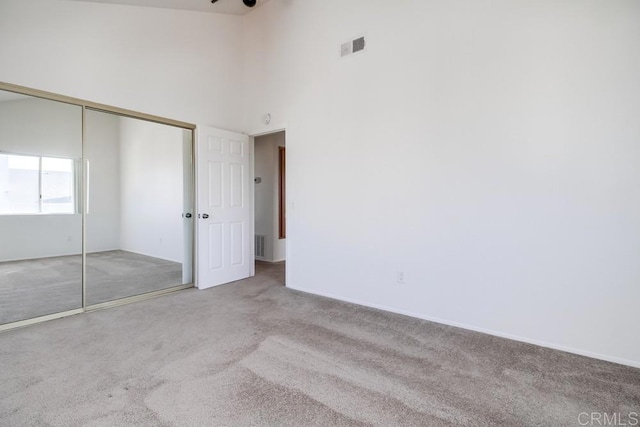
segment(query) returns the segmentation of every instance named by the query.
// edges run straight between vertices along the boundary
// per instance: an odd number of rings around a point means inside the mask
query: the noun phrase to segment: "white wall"
[[[21,85],[180,120],[238,130],[242,128],[241,117],[241,102],[238,92],[241,81],[241,66],[242,20],[238,16],[60,0],[0,0],[0,81]]]
[[[411,0],[401,2],[361,0],[317,2],[274,0],[244,17],[246,130],[255,134],[287,124],[288,176],[288,285],[295,288],[474,329],[639,366],[640,282],[640,120],[640,2],[632,0],[443,1]],[[367,34],[367,51],[340,60],[339,44],[362,34]],[[273,117],[272,126],[261,125],[260,116],[268,111]],[[397,284],[398,271],[404,272],[406,284]]]
[[[82,157],[82,107],[38,98],[28,98],[28,99],[0,102],[0,150],[12,153],[21,154],[71,158],[78,159]]]
[[[634,329],[640,322],[639,301],[640,208],[638,151],[640,96],[640,2],[633,0],[460,0],[407,0],[402,3],[378,0],[272,1],[242,17],[66,1],[0,0],[0,80],[178,119],[257,134],[287,124],[288,154],[288,285],[300,289],[640,366],[640,344]],[[366,33],[367,51],[341,60],[338,55],[340,43]],[[273,125],[260,125],[260,116],[270,111]],[[407,284],[397,285],[397,271],[404,271]]]
[[[82,154],[82,112],[80,107],[41,99],[30,99],[0,102],[0,150],[10,153],[72,158],[80,158]],[[0,262],[6,261],[77,254],[81,252],[82,220],[79,214],[49,214],[45,215],[0,215]]]
[[[285,147],[285,132],[278,132],[255,138],[254,163],[254,175],[261,178],[261,183],[255,185],[255,235],[265,235],[265,256],[255,258],[267,261],[274,262],[283,261],[285,257],[285,239],[279,239],[279,219],[278,212],[279,206],[278,201],[279,194],[278,189],[279,147]]]
[[[121,197],[120,210],[120,249],[177,262],[182,262],[184,254],[183,218],[183,144],[183,129],[127,118],[120,118],[120,193]]]
[[[121,202],[120,188],[121,184],[120,161],[120,118],[115,115],[88,110],[85,114],[85,158],[88,162],[89,210],[86,216],[86,235],[87,253],[120,249],[120,224]]]
[[[62,103],[33,98],[25,100],[0,102],[0,150],[14,153],[73,158],[80,158],[82,154],[82,113],[80,107]],[[90,162],[90,212],[87,216],[87,252],[94,252],[117,249],[119,245],[120,188],[119,173],[119,120],[117,116],[87,111],[85,157]],[[3,241],[12,243],[0,245],[0,261],[38,258],[81,253],[82,220],[80,214],[47,215],[0,215],[0,233]]]

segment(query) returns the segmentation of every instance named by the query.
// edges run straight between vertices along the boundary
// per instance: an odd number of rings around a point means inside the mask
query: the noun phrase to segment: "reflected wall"
[[[82,217],[80,208],[82,188],[82,107],[64,103],[0,91],[0,324],[8,323],[75,309],[82,308]]]

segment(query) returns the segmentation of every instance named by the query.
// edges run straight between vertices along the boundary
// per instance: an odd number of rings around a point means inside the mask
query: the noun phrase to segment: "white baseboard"
[[[72,256],[77,256],[81,255],[81,252],[61,252],[63,253],[49,254],[45,254],[41,256],[26,258],[14,258],[0,259],[0,262],[5,262],[26,261],[44,259],[61,257]]]
[[[640,368],[640,362],[602,354],[566,346],[528,338],[501,332],[466,324],[412,312],[369,303],[364,301],[350,298],[346,298],[327,293],[319,292],[312,290],[287,284],[290,289],[321,296],[337,300],[394,313],[408,316],[446,325],[508,339],[575,354],[618,364],[629,366],[636,368]]]
[[[135,250],[120,248],[119,250],[132,253],[149,257],[177,263],[182,264],[183,262],[182,260],[174,259],[156,255],[157,254],[152,254]]]

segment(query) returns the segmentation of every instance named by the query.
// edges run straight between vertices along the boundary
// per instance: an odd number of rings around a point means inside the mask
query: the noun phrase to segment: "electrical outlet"
[[[404,272],[400,271],[397,274],[397,283],[400,284],[405,284],[405,276]]]

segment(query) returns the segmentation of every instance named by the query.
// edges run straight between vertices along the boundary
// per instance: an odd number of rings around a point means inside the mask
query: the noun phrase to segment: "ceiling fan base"
[[[257,4],[257,0],[243,0],[244,5],[248,7],[253,7]],[[211,0],[212,5],[213,4],[217,2],[219,0]]]

